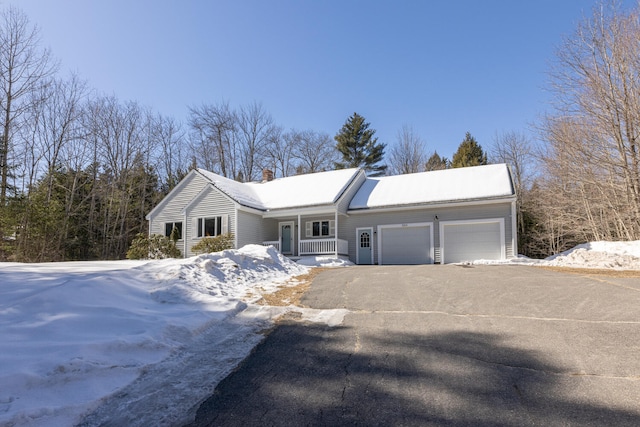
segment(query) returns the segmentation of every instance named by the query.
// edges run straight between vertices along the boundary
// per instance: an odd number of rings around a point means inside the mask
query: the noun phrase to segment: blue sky
[[[236,0],[220,1],[188,0],[0,0],[0,5],[17,4],[41,30],[42,41],[60,61],[63,74],[74,70],[99,92],[151,107],[154,111],[186,121],[188,106],[226,101],[236,107],[260,101],[277,123],[287,128],[322,130],[333,136],[354,111],[366,117],[381,142],[394,144],[398,130],[408,124],[427,143],[427,149],[451,157],[468,130],[485,149],[491,145],[496,134],[512,130],[530,133],[530,127],[549,107],[550,94],[544,90],[546,74],[563,37],[571,34],[585,15],[589,16],[597,0],[460,0],[456,1],[300,0]]]

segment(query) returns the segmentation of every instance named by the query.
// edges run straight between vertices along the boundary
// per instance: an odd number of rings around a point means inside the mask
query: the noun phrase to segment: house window
[[[222,219],[221,215],[216,217],[198,218],[197,223],[197,237],[213,237],[222,234]]]
[[[324,236],[328,236],[330,235],[329,228],[329,221],[322,221],[321,224],[321,235]]]
[[[329,230],[329,221],[316,221],[312,222],[312,237],[328,236],[330,235]]]
[[[363,232],[360,237],[360,247],[363,248],[369,248],[370,246],[370,237],[369,233],[365,232]]]
[[[178,237],[178,239],[182,239],[182,222],[167,222],[169,223],[165,223],[165,235],[166,237],[170,237],[173,230],[175,228],[177,229]]]
[[[331,220],[325,220],[323,221],[311,221],[306,223],[306,237],[314,237],[331,236],[335,234],[335,221]]]

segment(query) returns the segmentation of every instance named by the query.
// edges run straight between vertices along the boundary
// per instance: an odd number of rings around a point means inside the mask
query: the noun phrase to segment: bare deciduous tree
[[[531,140],[527,135],[521,132],[511,131],[495,135],[492,147],[490,149],[490,163],[507,163],[511,168],[517,192],[520,192],[530,185],[532,179],[535,173],[536,162],[535,149]]]
[[[536,162],[535,150],[531,139],[523,132],[510,131],[500,134],[496,134],[490,152],[490,163],[505,163],[509,165],[512,173],[517,199],[516,209],[517,213],[518,234],[520,238],[518,240],[519,252],[528,255],[530,229],[530,222],[527,218],[532,214],[528,210],[531,203],[529,190],[535,176]]]
[[[396,139],[396,143],[391,147],[389,155],[389,172],[394,175],[420,172],[424,171],[426,159],[426,147],[424,142],[415,132],[411,126],[405,125],[397,132]]]
[[[150,138],[158,142],[159,148],[157,163],[160,166],[158,171],[164,181],[164,191],[169,192],[187,173],[186,154],[183,148],[184,144],[184,134],[181,124],[171,117],[166,117],[158,114],[151,117],[151,125]]]
[[[329,134],[310,130],[304,131],[292,131],[289,136],[293,145],[293,156],[296,161],[296,173],[300,174],[307,173],[314,173],[333,169],[333,165],[341,158],[340,154],[335,147],[334,141]]]
[[[30,25],[27,16],[17,8],[10,7],[0,12],[0,123],[2,127],[0,135],[0,207],[5,205],[9,183],[12,140],[13,134],[18,130],[20,118],[29,107],[29,101],[34,99],[28,95],[42,84],[54,73],[56,67],[51,58],[48,50],[39,48],[39,31],[37,27]]]
[[[544,159],[544,183],[555,200],[563,201],[565,228],[570,227],[579,239],[640,239],[640,80],[640,24],[639,7],[625,12],[617,1],[609,1],[594,9],[593,16],[580,24],[574,35],[566,39],[558,52],[556,66],[552,74],[551,87],[556,96],[556,112],[544,119],[541,126],[543,135],[548,144]]]
[[[295,174],[295,169],[293,162],[293,154],[294,144],[291,136],[292,132],[283,133],[282,127],[275,126],[263,149],[262,159],[260,163],[263,168],[269,169],[274,172],[275,177],[285,177]]]
[[[198,165],[208,170],[220,173],[223,177],[235,178],[238,171],[236,164],[237,117],[234,111],[230,109],[229,104],[224,102],[217,105],[207,104],[197,107],[190,107],[189,124],[191,128],[191,149]]]
[[[275,133],[279,132],[279,127],[276,126],[273,119],[260,103],[254,103],[245,107],[241,107],[237,115],[238,131],[238,143],[240,155],[239,162],[241,169],[242,177],[236,175],[236,179],[244,181],[253,181],[259,178],[261,173],[260,166],[262,156],[269,141],[273,139]]]

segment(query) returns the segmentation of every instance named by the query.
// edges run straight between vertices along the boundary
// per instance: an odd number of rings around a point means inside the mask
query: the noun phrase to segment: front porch
[[[292,251],[284,255],[299,256],[322,255],[333,255],[337,256],[342,255],[348,255],[348,241],[336,238],[330,238],[326,239],[317,239],[299,240],[297,247],[297,251]],[[261,243],[265,246],[274,246],[281,253],[281,242],[277,240],[274,241],[265,241]]]
[[[339,215],[337,210],[325,210],[319,211],[314,211],[304,214],[297,212],[292,215],[282,214],[266,219],[263,246],[273,246],[284,255],[292,258],[318,255],[339,257],[340,256],[348,256],[348,240],[338,238],[338,227]]]

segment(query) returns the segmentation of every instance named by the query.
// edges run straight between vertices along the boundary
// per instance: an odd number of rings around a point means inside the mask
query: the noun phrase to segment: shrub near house
[[[217,252],[233,248],[234,241],[234,237],[232,233],[228,233],[212,237],[207,237],[203,238],[197,243],[192,246],[192,251],[197,254]]]
[[[127,259],[154,259],[177,258],[181,258],[181,251],[176,247],[175,241],[165,236],[155,234],[148,237],[140,232],[133,241],[126,254]]]

